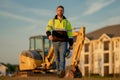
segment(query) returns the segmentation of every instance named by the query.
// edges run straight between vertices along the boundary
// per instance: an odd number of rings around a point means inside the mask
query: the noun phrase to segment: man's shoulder
[[[52,21],[54,19],[49,19],[49,21]]]
[[[51,19],[50,18],[49,23],[52,23],[53,21],[53,19]]]

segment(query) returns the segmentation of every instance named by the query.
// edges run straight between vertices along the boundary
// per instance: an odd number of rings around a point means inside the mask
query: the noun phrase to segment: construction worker
[[[73,43],[72,32],[72,28],[70,23],[63,14],[64,14],[64,7],[60,5],[60,6],[57,7],[56,12],[56,17],[55,15],[54,19],[49,20],[48,24],[46,28],[46,33],[50,41],[51,40],[53,42],[54,54],[55,52],[56,59],[56,63],[57,73],[59,77],[64,77],[65,75],[65,56],[68,46],[68,42],[69,44],[69,48],[72,48]]]

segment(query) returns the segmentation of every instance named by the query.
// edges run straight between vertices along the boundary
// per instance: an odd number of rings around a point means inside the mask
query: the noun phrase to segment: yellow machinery
[[[46,36],[41,35],[39,36],[33,36],[29,38],[29,43],[30,41],[29,45],[30,43],[29,48],[29,50],[23,51],[21,52],[20,56],[19,60],[20,58],[19,62],[20,60],[19,65],[20,63],[19,67],[21,71],[27,70],[25,71],[29,70],[33,70],[31,71],[44,67],[42,66],[45,62],[45,58],[47,55],[51,45],[51,43]]]
[[[55,56],[52,45],[51,46],[51,41],[48,40],[47,36],[43,36],[44,35],[40,36],[36,36],[30,37],[30,45],[29,50],[25,51],[23,51],[20,55],[20,60],[19,67],[21,71],[25,71],[30,70],[34,71],[35,70],[46,70],[55,69],[55,65],[54,62],[55,64],[54,60]],[[73,36],[74,36],[76,40],[74,42],[72,57],[72,61],[70,69],[67,72],[66,77],[76,77],[75,74],[80,74],[77,72],[81,72],[80,71],[78,67],[79,62],[80,58],[80,55],[84,41],[85,37],[85,27],[81,27],[79,31],[77,31],[73,32]]]

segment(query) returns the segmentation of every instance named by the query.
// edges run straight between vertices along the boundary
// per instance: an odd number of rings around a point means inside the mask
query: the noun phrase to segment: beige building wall
[[[2,64],[0,64],[0,76],[6,76],[6,71],[7,67]]]
[[[112,39],[113,41],[113,47],[114,51],[113,49],[114,57],[114,61],[113,59],[114,65],[113,63],[114,67],[114,73],[116,74],[120,74],[120,37],[117,37]]]
[[[110,74],[119,73],[120,73],[120,37],[114,37],[112,38],[110,37],[106,34],[102,34],[99,38],[95,40],[91,40],[86,37],[85,40],[83,48],[81,54],[80,64],[83,76],[93,74],[98,74],[102,76]]]

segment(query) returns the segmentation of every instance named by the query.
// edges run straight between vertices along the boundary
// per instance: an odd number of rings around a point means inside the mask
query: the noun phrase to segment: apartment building
[[[116,25],[114,25],[105,27],[92,32],[87,34],[85,40],[83,48],[81,53],[80,64],[80,68],[82,72],[82,74],[83,76],[93,74],[98,74],[102,76],[108,75],[111,74],[120,74],[120,24]]]

